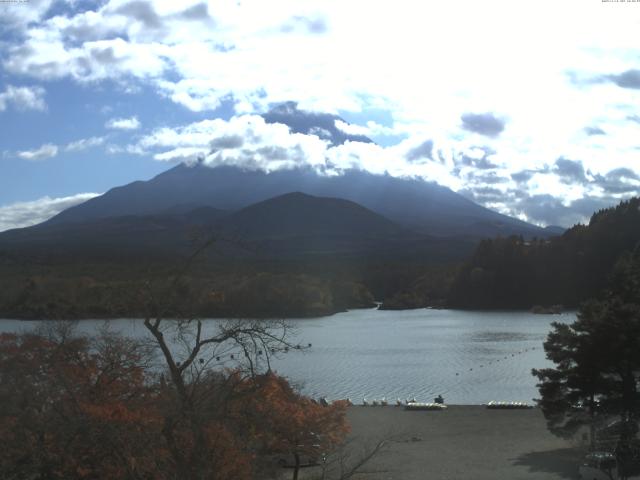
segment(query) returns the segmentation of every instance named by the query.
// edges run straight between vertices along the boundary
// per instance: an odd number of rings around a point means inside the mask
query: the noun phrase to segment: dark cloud
[[[336,115],[307,111],[298,109],[297,102],[285,102],[274,107],[262,116],[267,123],[280,123],[288,126],[291,132],[296,133],[300,133],[308,135],[313,134],[317,135],[324,139],[329,140],[332,145],[339,145],[348,141],[368,143],[372,143],[372,140],[363,135],[356,135],[348,134],[336,127],[336,119],[345,123],[343,119]]]
[[[480,169],[490,169],[497,168],[497,165],[493,163],[488,159],[486,155],[480,158],[476,158],[470,157],[466,155],[462,155],[458,161],[460,165],[469,166],[474,167]]]
[[[600,187],[606,192],[612,194],[634,194],[640,190],[640,176],[633,171],[627,168],[618,168],[608,172],[604,176],[598,175],[595,177],[594,184]]]
[[[95,48],[91,50],[91,55],[98,63],[106,65],[114,64],[118,62],[118,60],[112,47],[105,48]]]
[[[179,14],[180,18],[187,20],[200,21],[210,21],[212,20],[209,14],[208,8],[207,4],[205,2],[198,4],[194,5],[186,9]]]
[[[626,117],[627,119],[633,122],[638,123],[640,124],[640,115],[630,115]]]
[[[210,145],[212,150],[214,151],[226,149],[234,149],[242,147],[244,143],[243,137],[239,135],[231,135],[217,138],[211,141]]]
[[[433,140],[427,140],[414,148],[408,151],[406,155],[406,159],[411,162],[422,159],[433,159]]]
[[[555,163],[552,169],[553,172],[558,175],[563,183],[568,184],[578,183],[583,184],[589,183],[583,165],[581,161],[575,161],[561,157],[555,161]]]
[[[631,69],[616,75],[608,75],[607,78],[614,83],[620,87],[624,88],[635,89],[640,89],[640,70]]]
[[[157,30],[163,28],[163,23],[159,15],[155,11],[150,2],[140,0],[136,0],[123,5],[116,10],[116,13],[130,17],[142,23],[147,29]]]
[[[524,170],[517,172],[513,173],[510,175],[513,180],[518,183],[525,183],[529,181],[538,171],[536,170]]]
[[[327,32],[328,26],[325,18],[320,16],[316,17],[294,16],[280,28],[282,32],[287,33],[297,30],[301,28],[312,34],[322,34]]]
[[[496,137],[505,129],[505,122],[495,116],[491,112],[480,114],[468,113],[461,115],[462,125],[463,129],[489,137]]]
[[[473,173],[472,177],[475,182],[479,184],[496,184],[505,183],[509,181],[508,177],[501,176],[494,172],[491,172],[483,174],[478,175]]]
[[[296,145],[291,148],[286,148],[279,146],[274,146],[271,145],[267,146],[261,147],[254,151],[268,161],[292,161],[298,163],[304,163],[305,153],[300,145]]]
[[[480,187],[476,188],[468,187],[457,192],[478,204],[497,203],[507,201],[513,198],[513,192],[509,191],[504,192],[494,187]]]
[[[472,149],[482,153],[482,155],[478,157],[464,153],[454,156],[454,162],[457,167],[464,166],[484,170],[496,168],[499,166],[489,160],[489,156],[494,155],[496,151],[488,147],[480,146],[482,147],[475,147]]]
[[[599,127],[589,126],[584,129],[585,133],[590,136],[599,135],[606,135],[606,132],[600,128]]]
[[[578,223],[586,223],[591,216],[595,211],[615,205],[620,200],[613,198],[606,198],[586,196],[567,205],[563,204],[561,199],[547,194],[528,196],[524,197],[514,204],[512,208],[514,213],[524,213],[530,221],[545,225],[557,225],[565,227],[570,227]]]

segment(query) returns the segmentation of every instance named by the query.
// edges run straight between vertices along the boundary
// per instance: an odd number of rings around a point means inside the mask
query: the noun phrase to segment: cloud
[[[593,126],[589,126],[584,129],[585,133],[590,136],[602,135],[606,135],[606,132],[602,129],[598,127]]]
[[[44,144],[40,147],[36,149],[32,150],[19,151],[17,154],[18,157],[25,160],[36,161],[54,157],[58,154],[59,149],[57,145],[52,144]]]
[[[342,144],[349,141],[369,143],[372,141],[364,134],[371,128],[349,124],[336,115],[309,111],[299,108],[297,102],[285,102],[272,108],[262,116],[267,122],[272,124],[279,123],[288,126],[293,133],[298,133],[310,135],[316,135],[323,139],[330,140],[332,144],[337,145]],[[371,127],[376,128],[375,122],[372,122]]]
[[[466,113],[461,116],[463,129],[489,137],[496,137],[505,129],[505,122],[495,116],[491,113],[473,114],[475,113]]]
[[[62,151],[72,153],[81,151],[98,146],[103,145],[107,137],[103,136],[94,136],[73,141],[61,146],[51,143],[44,144],[38,148],[30,150],[18,151],[15,155],[21,159],[35,161],[55,157]]]
[[[640,115],[630,115],[626,117],[626,119],[636,123],[639,123],[640,125]]]
[[[4,206],[0,206],[0,231],[31,226],[42,222],[50,218],[64,210],[71,207],[84,202],[99,195],[95,193],[81,193],[75,195],[57,198],[44,197],[34,201],[23,202],[19,202]]]
[[[480,147],[474,146],[454,156],[454,162],[457,167],[470,167],[481,170],[485,170],[498,168],[498,165],[492,162],[489,158],[497,153],[493,149],[486,147]]]
[[[327,142],[313,135],[291,132],[288,126],[280,123],[267,123],[263,117],[254,115],[232,117],[229,121],[218,119],[206,120],[175,128],[160,128],[141,138],[136,146],[152,155],[157,160],[172,160],[193,161],[204,157],[204,163],[212,166],[221,165],[235,165],[251,169],[262,169],[266,171],[303,165],[323,165]]]
[[[408,151],[406,155],[406,159],[411,162],[421,159],[433,159],[433,140],[427,140],[422,143]]]
[[[141,124],[136,116],[128,118],[113,118],[109,120],[105,123],[105,127],[109,129],[122,130],[135,130],[140,128]]]
[[[214,22],[208,11],[208,6],[206,2],[202,2],[187,8],[178,14],[177,15],[179,18],[190,21],[201,21],[209,24],[213,27]]]
[[[295,31],[301,29],[308,33],[315,34],[321,34],[326,33],[328,29],[327,20],[321,16],[310,17],[302,16],[294,16],[282,26],[280,30],[284,33],[290,33]]]
[[[500,184],[509,182],[509,178],[498,174],[496,172],[482,173],[478,174],[474,172],[474,173],[468,176],[468,177],[473,179],[474,182],[480,185],[485,185]]]
[[[65,151],[70,152],[76,152],[81,151],[98,146],[103,145],[107,137],[95,137],[91,137],[70,142],[65,147]]]
[[[0,20],[3,30],[11,14],[10,35],[3,37],[1,66],[7,82],[66,79],[91,91],[137,87],[147,95],[159,95],[165,119],[185,118],[183,108],[199,113],[197,120],[224,104],[224,116],[265,115],[267,123],[287,125],[284,134],[254,122],[252,130],[264,136],[254,140],[242,125],[221,126],[200,122],[146,132],[145,141],[126,146],[126,138],[114,138],[107,149],[149,155],[159,160],[190,160],[201,155],[210,159],[271,168],[297,164],[302,150],[319,169],[338,169],[349,165],[430,179],[456,189],[482,189],[481,179],[510,178],[499,188],[514,195],[497,206],[522,218],[526,216],[513,202],[516,194],[527,196],[549,193],[560,198],[565,206],[582,196],[605,197],[629,195],[635,179],[607,177],[608,171],[626,167],[638,174],[637,161],[637,54],[627,41],[637,30],[636,20],[623,16],[614,23],[602,23],[601,5],[580,5],[581,22],[573,22],[577,0],[555,7],[553,18],[535,4],[504,7],[496,2],[464,2],[465,16],[459,14],[460,6],[417,2],[368,2],[367,21],[362,21],[362,7],[356,3],[333,0],[312,3],[293,0],[266,2],[185,0],[181,2],[113,0],[53,4],[52,0],[30,0],[29,9],[8,9]],[[493,152],[481,150],[476,134],[481,135]],[[384,147],[364,144],[382,134]],[[580,159],[580,165],[554,163],[559,159]],[[283,145],[274,144],[271,136],[286,135]],[[55,137],[61,154],[71,147]],[[424,18],[439,18],[426,29]],[[429,59],[429,69],[415,58]],[[268,112],[272,105],[285,105],[274,112]],[[451,25],[464,35],[451,35]],[[340,120],[356,118],[354,126]],[[544,37],[536,30],[545,23]],[[16,108],[5,100],[2,108]]]
[[[4,92],[0,93],[0,112],[4,111],[10,106],[20,111],[31,110],[37,110],[42,111],[46,109],[46,104],[44,99],[45,91],[42,87],[37,86],[31,87],[21,86],[23,87],[18,87],[11,85],[7,85]]]
[[[560,157],[562,158],[557,159],[554,165],[553,170],[560,178],[563,183],[571,184],[572,183],[578,183],[583,184],[588,182],[583,164],[579,161],[575,161]]]
[[[153,7],[152,2],[140,0],[136,0],[126,3],[115,10],[115,13],[127,16],[141,23],[147,29],[159,29],[163,28],[163,24],[162,20]]]
[[[539,194],[537,195],[525,196],[516,202],[516,208],[524,214],[531,221],[543,225],[553,225],[569,227],[579,223],[587,223],[592,214],[598,210],[609,207],[617,203],[617,199],[610,197],[597,197],[588,195],[574,201],[564,202],[560,198],[547,194]]]
[[[215,138],[210,142],[210,146],[213,151],[224,149],[234,149],[242,147],[244,143],[244,138],[239,135],[231,135],[227,136],[223,136]]]
[[[513,195],[509,194],[511,193],[494,187],[482,186],[483,187],[471,188],[465,188],[459,191],[460,194],[475,202],[482,204],[494,204],[503,202]]]
[[[628,168],[618,168],[608,172],[604,175],[597,175],[593,182],[607,194],[637,194],[640,190],[640,175]]]
[[[444,174],[446,167],[438,161],[414,164],[403,160],[409,149],[416,146],[406,142],[395,146],[383,147],[371,142],[347,141],[339,145],[315,135],[296,132],[285,124],[267,122],[263,116],[253,115],[235,116],[228,120],[211,119],[180,126],[159,128],[140,138],[137,143],[129,146],[129,150],[148,155],[159,161],[180,161],[193,162],[200,159],[208,166],[233,165],[246,169],[269,171],[302,167],[308,167],[326,175],[337,174],[350,168],[363,169],[375,173],[424,178],[432,182]],[[311,129],[312,124],[306,124],[306,128]]]
[[[511,178],[517,183],[525,183],[532,179],[534,175],[539,172],[536,170],[522,170],[510,174]]]
[[[609,75],[607,78],[618,86],[623,88],[632,89],[640,89],[640,70],[635,69],[631,69],[616,75]]]

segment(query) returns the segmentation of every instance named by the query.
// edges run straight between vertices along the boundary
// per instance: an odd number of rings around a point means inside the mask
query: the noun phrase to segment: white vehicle
[[[579,468],[579,478],[582,480],[613,480],[618,479],[617,464],[615,456],[608,452],[594,452],[585,456],[583,461]]]

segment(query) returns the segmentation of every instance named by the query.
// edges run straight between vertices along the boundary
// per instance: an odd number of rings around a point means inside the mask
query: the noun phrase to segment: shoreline
[[[424,307],[401,309],[387,309],[375,307],[363,307],[361,308],[351,308],[327,312],[324,314],[316,314],[285,316],[267,316],[261,317],[239,316],[203,316],[200,320],[222,320],[229,319],[253,321],[258,320],[270,321],[277,320],[309,320],[332,317],[344,313],[363,310],[387,312],[404,312],[426,310],[470,312],[493,313],[501,314],[510,313],[526,313],[542,317],[555,316],[562,316],[568,314],[574,314],[577,310],[568,308],[559,313],[536,313],[526,309],[482,309],[435,307]],[[58,318],[4,317],[0,316],[0,321],[16,321],[27,322],[50,321],[108,321],[131,320],[145,320],[143,316],[132,315],[130,316],[106,316],[102,317],[96,316],[90,317],[84,316],[65,318]],[[180,318],[167,318],[162,319],[167,321],[176,320]]]

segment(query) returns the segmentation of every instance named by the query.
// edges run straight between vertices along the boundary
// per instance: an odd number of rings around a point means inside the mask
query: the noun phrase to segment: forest
[[[632,198],[616,206],[594,213],[588,225],[576,225],[560,236],[548,238],[500,237],[480,240],[473,251],[474,242],[460,239],[449,245],[443,239],[435,251],[420,247],[412,251],[354,255],[306,255],[289,258],[269,258],[221,254],[215,243],[189,257],[168,256],[163,258],[126,257],[92,258],[65,256],[26,257],[15,254],[0,255],[0,316],[7,318],[42,319],[108,318],[145,315],[143,292],[165,288],[169,277],[189,264],[179,286],[182,298],[177,305],[190,304],[194,314],[206,317],[250,318],[282,318],[324,316],[353,308],[370,308],[380,301],[384,310],[428,307],[476,309],[534,309],[547,312],[550,306],[575,308],[584,300],[595,296],[603,289],[613,266],[624,252],[631,251],[640,240],[640,199]]]
[[[479,308],[484,309],[499,308],[529,309],[537,305],[545,307],[560,305],[567,307],[577,307],[582,301],[599,295],[606,285],[615,263],[624,253],[632,251],[640,240],[640,198],[633,198],[613,207],[593,213],[588,225],[576,225],[560,236],[545,240],[535,239],[528,240],[518,237],[488,239],[481,241],[471,259],[464,263],[452,283],[448,296],[448,305],[458,308]]]

